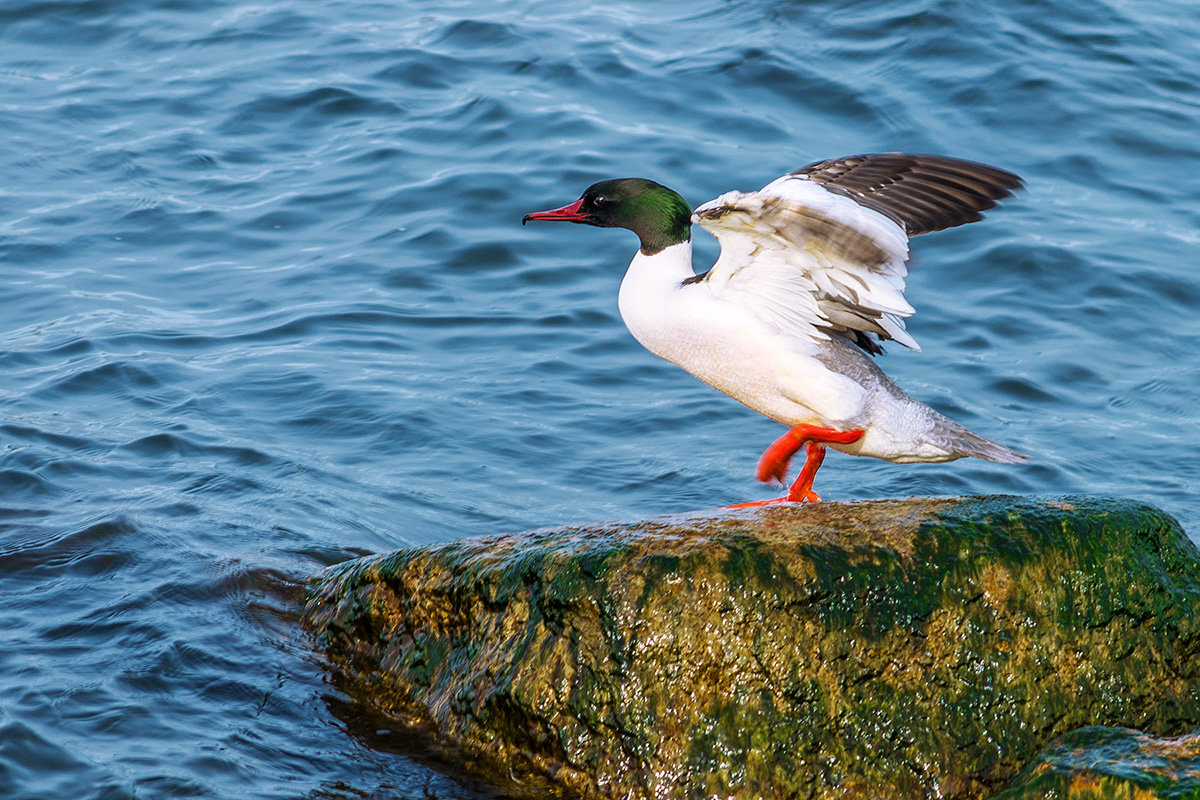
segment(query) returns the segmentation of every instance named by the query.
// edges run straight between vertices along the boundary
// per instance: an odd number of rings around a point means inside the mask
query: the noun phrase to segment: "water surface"
[[[0,664],[0,795],[12,798],[395,798],[488,796],[396,751],[346,712],[295,623],[302,582],[326,565],[367,552],[536,526],[669,513],[770,496],[752,477],[758,453],[780,429],[642,350],[620,325],[615,291],[636,243],[628,232],[518,224],[524,212],[564,204],[598,178],[639,174],[675,187],[695,205],[731,188],[752,189],[811,160],[882,149],[945,153],[996,164],[1025,176],[1029,189],[981,223],[915,240],[909,292],[921,354],[894,347],[880,362],[907,390],[982,433],[1033,455],[1021,468],[977,462],[904,466],[831,454],[817,481],[827,499],[998,492],[1100,492],[1150,500],[1200,532],[1198,212],[1200,203],[1200,9],[1163,2],[689,2],[572,4],[12,0],[0,6],[0,600],[6,609]],[[716,257],[712,240],[699,242],[699,260]]]

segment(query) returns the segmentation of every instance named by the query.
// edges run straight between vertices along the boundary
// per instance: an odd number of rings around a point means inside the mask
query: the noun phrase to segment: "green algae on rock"
[[[1133,726],[1157,735],[1176,735],[1200,725],[1199,552],[1170,517],[1144,504],[1106,499],[993,497],[781,506],[494,536],[364,558],[330,569],[312,590],[305,615],[351,696],[400,725],[427,734],[431,749],[458,754],[474,775],[519,789],[548,788],[586,798],[817,797],[983,798],[1001,790],[1051,740],[1083,725]]]
[[[1092,726],[1074,731],[1057,740],[1042,752],[1009,789],[992,800],[1042,800],[1049,797],[1058,800],[1182,800],[1200,797],[1200,731],[1170,739],[1154,738],[1133,729]]]

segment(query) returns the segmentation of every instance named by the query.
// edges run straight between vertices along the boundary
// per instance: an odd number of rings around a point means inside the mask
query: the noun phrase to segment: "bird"
[[[885,341],[920,350],[903,321],[915,312],[904,295],[910,237],[981,220],[983,213],[1024,185],[1022,179],[1009,171],[959,158],[898,153],[870,153],[814,162],[782,176],[755,192],[730,191],[693,209],[680,194],[648,178],[605,179],[588,187],[576,201],[559,208],[527,214],[522,221],[559,221],[632,230],[640,242],[620,285],[617,305],[626,327],[644,348],[788,429],[760,457],[755,475],[759,481],[785,483],[791,458],[803,448],[806,462],[784,496],[730,507],[819,501],[812,483],[828,449],[898,463],[944,462],[966,457],[1007,464],[1023,463],[1029,456],[978,435],[906,393],[874,362]],[[692,264],[691,225],[699,225],[718,239],[721,254],[709,270],[698,274]]]

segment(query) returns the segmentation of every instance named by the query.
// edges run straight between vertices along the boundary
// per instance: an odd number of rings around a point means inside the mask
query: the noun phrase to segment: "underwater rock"
[[[339,684],[356,701],[477,777],[521,792],[548,789],[584,798],[817,797],[985,798],[1001,790],[1053,739],[1084,725],[1132,726],[1162,737],[1200,727],[1200,552],[1169,516],[1144,504],[1110,499],[986,497],[786,505],[483,537],[365,558],[330,568],[311,590],[305,618],[335,668]]]
[[[1176,800],[1200,797],[1200,731],[1172,739],[1153,738],[1134,729],[1091,726],[1071,732],[1048,747],[1008,790],[992,800],[1043,800],[1050,797],[1059,800]]]

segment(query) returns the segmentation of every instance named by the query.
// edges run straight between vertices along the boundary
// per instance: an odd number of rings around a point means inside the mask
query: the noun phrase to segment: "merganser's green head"
[[[690,240],[691,208],[678,193],[653,181],[639,178],[624,178],[601,181],[587,188],[577,201],[561,208],[528,214],[522,219],[522,224],[531,220],[567,221],[602,227],[618,227],[630,229],[639,236],[642,254],[652,255],[674,244]]]

